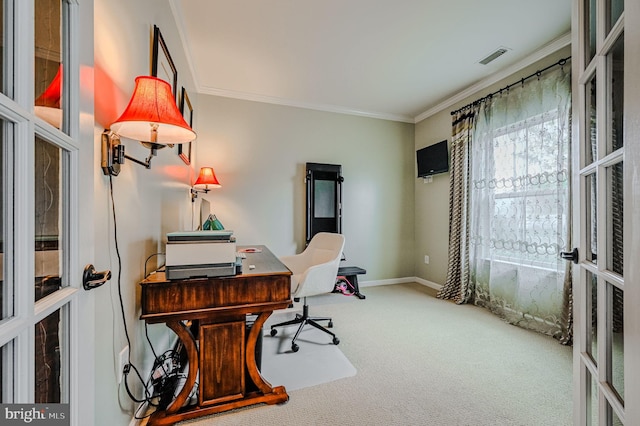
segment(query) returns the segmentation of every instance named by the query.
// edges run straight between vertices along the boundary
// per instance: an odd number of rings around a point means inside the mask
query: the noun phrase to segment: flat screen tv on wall
[[[449,171],[449,154],[447,140],[445,140],[418,150],[416,151],[417,166],[417,177],[425,177]]]

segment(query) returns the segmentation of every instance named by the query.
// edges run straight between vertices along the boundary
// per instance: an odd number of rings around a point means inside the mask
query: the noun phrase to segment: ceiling
[[[429,110],[502,70],[520,66],[542,49],[556,49],[568,43],[571,21],[571,0],[195,0],[169,0],[199,93],[375,117],[414,123]],[[486,66],[478,63],[500,47],[508,51]]]

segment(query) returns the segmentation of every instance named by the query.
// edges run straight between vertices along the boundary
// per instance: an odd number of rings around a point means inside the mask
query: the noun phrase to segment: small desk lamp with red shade
[[[112,124],[110,130],[105,130],[102,135],[102,168],[105,175],[117,176],[125,158],[150,169],[151,158],[157,154],[157,150],[169,144],[175,144],[191,142],[196,138],[196,134],[184,119],[177,106],[170,85],[166,81],[150,76],[140,76],[135,79],[135,88],[128,105],[120,117]],[[138,140],[151,151],[149,157],[144,161],[140,161],[125,154],[124,147],[120,142],[120,137]]]
[[[211,188],[217,188],[222,187],[216,176],[214,171],[212,167],[201,167],[199,174],[191,189],[191,199],[194,203],[198,193],[208,193]],[[196,186],[200,187],[204,186],[204,189],[197,189]]]

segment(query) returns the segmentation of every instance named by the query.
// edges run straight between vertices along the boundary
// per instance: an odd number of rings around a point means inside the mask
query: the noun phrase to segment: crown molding
[[[202,94],[264,103],[315,110],[342,114],[353,115],[378,119],[410,123],[414,123],[414,119],[409,116],[391,114],[360,110],[352,108],[341,106],[327,104],[309,103],[285,98],[281,98],[244,92],[201,86],[198,92]]]
[[[569,32],[542,47],[527,57],[511,66],[497,72],[440,103],[422,113],[414,118],[414,123],[417,123],[458,103],[486,88],[512,75],[571,44],[571,33]]]

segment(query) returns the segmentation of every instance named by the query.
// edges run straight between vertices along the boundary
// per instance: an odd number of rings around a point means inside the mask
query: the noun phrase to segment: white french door
[[[613,0],[574,0],[573,18],[573,141],[574,243],[579,248],[574,273],[574,425],[639,425],[640,371],[636,365],[640,360],[640,341],[638,321],[640,309],[638,238],[633,238],[640,230],[640,209],[636,175],[640,165],[639,123],[640,103],[638,63],[640,57],[638,32],[634,27],[640,26],[640,9],[637,1]]]
[[[69,404],[70,425],[93,424],[93,296],[82,289],[82,270],[92,254],[92,219],[79,215],[80,191],[92,206],[93,121],[81,124],[80,117],[92,114],[92,76],[82,76],[80,70],[92,65],[92,45],[83,45],[82,35],[92,40],[93,5],[91,1],[71,0],[0,0],[1,19],[0,156],[1,203],[0,304],[0,404]],[[83,211],[92,211],[85,204]]]

